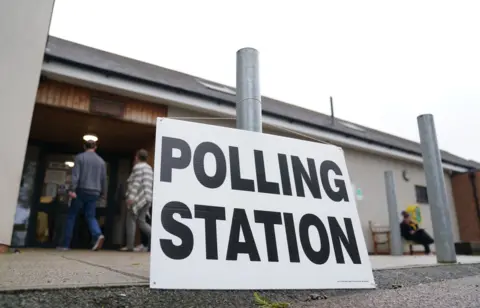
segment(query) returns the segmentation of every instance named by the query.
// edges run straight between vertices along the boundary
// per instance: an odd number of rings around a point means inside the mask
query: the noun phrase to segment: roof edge
[[[194,97],[206,99],[229,106],[235,107],[235,102],[195,92],[181,87],[177,87],[130,75],[117,72],[92,65],[87,64],[62,57],[54,54],[47,48],[45,53],[44,62],[55,61],[71,66],[89,70],[109,76],[116,76],[128,80],[141,83],[184,94],[187,94]],[[349,134],[333,127],[312,124],[301,119],[294,118],[274,112],[262,110],[262,114],[271,116],[285,120],[291,123],[298,123],[312,128],[350,138],[370,144],[374,144],[383,147],[400,151],[411,155],[422,156],[421,151],[415,151],[397,146],[378,141],[372,138],[365,137]],[[464,168],[471,169],[477,168],[467,160],[461,157],[441,151],[442,153],[451,155],[465,161],[461,163],[457,161],[450,160],[442,158],[443,162]],[[95,49],[79,44],[54,37],[50,37],[58,40],[74,44],[82,48]],[[309,109],[289,104],[291,107],[307,110]],[[108,52],[102,51],[104,53],[110,55],[119,56]],[[419,143],[405,139],[405,140],[419,145]],[[262,98],[273,99],[262,95]],[[148,65],[155,66],[147,63],[141,62]],[[199,77],[189,76],[195,78],[201,78]],[[130,59],[136,62],[137,60]],[[379,132],[383,134],[387,133]]]

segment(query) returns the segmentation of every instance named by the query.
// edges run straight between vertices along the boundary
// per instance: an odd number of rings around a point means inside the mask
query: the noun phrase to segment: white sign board
[[[174,289],[313,289],[374,288],[375,284],[360,222],[342,149],[338,147],[276,136],[208,125],[158,118],[156,134],[154,198],[153,204],[150,284],[151,288]]]

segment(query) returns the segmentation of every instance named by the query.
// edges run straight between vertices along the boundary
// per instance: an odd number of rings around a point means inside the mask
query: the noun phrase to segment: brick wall
[[[460,240],[463,242],[480,242],[480,218],[478,217],[472,184],[468,173],[467,173],[457,175],[452,178],[452,183],[453,195],[457,217],[459,228]],[[475,176],[476,188],[477,193],[480,199],[480,172],[476,172]]]

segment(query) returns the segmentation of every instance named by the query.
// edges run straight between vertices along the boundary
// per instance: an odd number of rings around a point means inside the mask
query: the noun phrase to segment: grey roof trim
[[[70,65],[88,68],[109,75],[117,75],[124,78],[141,82],[213,100],[217,102],[235,106],[235,96],[210,89],[199,83],[197,79],[204,80],[204,79],[114,54],[50,36],[46,47],[45,60],[54,59]],[[418,143],[372,129],[356,124],[361,130],[338,124],[332,126],[330,116],[263,96],[262,100],[263,114],[285,119],[292,123],[296,122],[326,131],[343,135],[370,143],[379,145],[392,149],[400,150],[410,154],[421,155],[420,145]],[[442,161],[468,168],[479,168],[480,164],[462,158],[442,150]],[[223,86],[234,91],[233,87]]]

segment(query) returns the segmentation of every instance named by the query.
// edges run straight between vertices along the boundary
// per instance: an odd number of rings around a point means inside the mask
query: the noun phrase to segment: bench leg
[[[409,244],[411,245],[409,245],[410,255],[414,255],[413,245]]]

